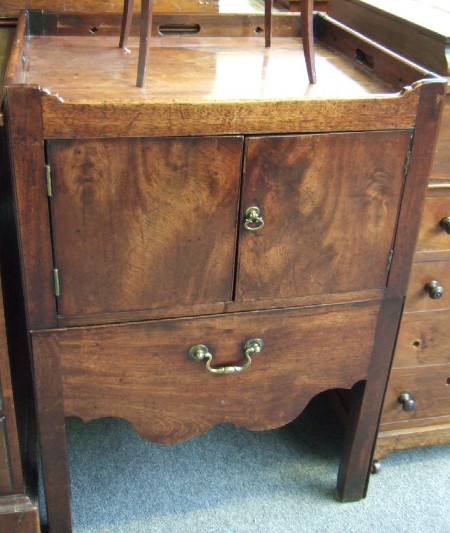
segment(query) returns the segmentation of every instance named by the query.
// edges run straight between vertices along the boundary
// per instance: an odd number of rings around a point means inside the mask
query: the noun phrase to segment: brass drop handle
[[[436,281],[435,280],[428,282],[424,287],[425,291],[427,291],[431,299],[438,299],[442,297],[444,293],[444,288]]]
[[[252,356],[262,351],[264,347],[264,343],[262,339],[257,338],[253,338],[246,341],[243,348],[244,352],[245,362],[241,365],[231,365],[216,367],[212,367],[212,360],[213,356],[210,350],[206,345],[200,344],[192,346],[188,352],[188,356],[192,359],[199,362],[206,360],[206,368],[210,373],[217,374],[229,374],[241,372],[249,367],[252,362],[251,356]]]
[[[411,394],[406,392],[405,393],[401,393],[397,399],[397,400],[402,406],[403,411],[408,412],[414,410],[415,406],[415,402]]]
[[[260,208],[253,206],[246,209],[245,214],[245,221],[244,226],[247,230],[252,231],[258,231],[262,229],[264,225],[264,221],[260,213]]]
[[[440,225],[443,230],[448,234],[450,234],[450,216],[444,218],[440,221]]]

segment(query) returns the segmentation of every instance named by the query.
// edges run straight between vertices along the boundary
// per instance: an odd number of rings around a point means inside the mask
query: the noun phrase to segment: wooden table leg
[[[132,19],[134,6],[134,0],[125,0],[124,3],[123,13],[119,46],[121,48],[125,47],[127,43],[131,26]]]
[[[153,0],[142,0],[141,17],[140,40],[138,65],[137,86],[142,87],[144,86],[148,60],[149,41],[151,36],[153,4]]]
[[[308,76],[309,82],[311,83],[316,83],[315,60],[313,25],[313,0],[301,0],[301,31],[303,44],[304,54]]]
[[[61,376],[58,357],[53,357],[44,349],[39,349],[38,343],[34,343],[34,367],[35,389],[41,461],[47,514],[48,533],[68,533],[72,532],[71,523],[70,486],[63,403]]]
[[[392,357],[392,350],[399,325],[402,307],[402,298],[383,301],[379,315],[374,346],[377,353],[373,353],[367,381],[363,381],[356,384],[353,389],[344,448],[339,469],[337,487],[340,500],[344,502],[355,502],[365,497],[367,488],[378,430],[383,400]]]
[[[266,48],[271,46],[272,31],[272,16],[273,0],[265,0],[265,44]]]

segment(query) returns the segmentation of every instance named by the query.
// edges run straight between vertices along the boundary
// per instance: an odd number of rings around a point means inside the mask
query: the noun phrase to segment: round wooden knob
[[[442,297],[444,293],[444,288],[436,281],[435,280],[428,282],[424,287],[424,288],[428,293],[429,297],[432,299],[438,299]]]
[[[450,234],[450,216],[444,218],[440,221],[440,225],[443,230],[448,234]]]
[[[398,401],[402,406],[403,411],[408,412],[414,410],[415,406],[415,402],[411,394],[409,393],[403,393],[398,397]]]

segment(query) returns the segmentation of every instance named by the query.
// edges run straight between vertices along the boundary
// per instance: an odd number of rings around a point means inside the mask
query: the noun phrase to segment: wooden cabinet
[[[228,423],[255,430],[279,427],[293,420],[316,394],[332,388],[352,389],[351,416],[338,474],[338,494],[342,501],[355,501],[365,496],[372,452],[420,219],[416,205],[423,202],[444,89],[443,81],[340,26],[326,16],[316,16],[318,83],[309,87],[294,17],[277,17],[278,44],[268,51],[260,38],[247,36],[259,17],[229,17],[203,20],[202,29],[208,36],[221,27],[221,39],[155,37],[146,89],[134,87],[136,40],[125,57],[116,47],[120,19],[109,16],[107,30],[92,40],[87,29],[92,17],[38,13],[23,15],[7,73],[6,103],[12,162],[12,176],[35,385],[46,502],[50,532],[70,531],[70,493],[63,417],[77,416],[86,421],[110,415],[125,418],[149,441],[172,443],[196,436],[217,424]],[[369,73],[355,66],[355,51],[377,60]],[[400,75],[410,87],[397,92]],[[95,76],[89,59],[95,57]]]
[[[450,94],[447,87],[446,101],[431,172],[428,192],[415,253],[403,316],[383,413],[375,456],[380,459],[394,450],[417,446],[450,443],[450,360],[447,355],[448,337],[446,322],[449,317],[449,279],[450,236],[447,232],[445,220],[450,214]],[[421,11],[419,1],[409,1],[411,10],[407,10],[408,2],[403,2],[401,6],[379,0],[334,0],[331,5],[331,12],[336,18],[417,62],[445,76],[450,74],[448,49],[450,45],[450,10],[423,4]],[[408,393],[413,402],[406,405],[401,402],[404,393]]]

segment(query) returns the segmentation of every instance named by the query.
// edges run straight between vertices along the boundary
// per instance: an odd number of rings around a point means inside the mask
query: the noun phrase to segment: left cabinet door
[[[47,154],[52,176],[51,219],[55,266],[59,271],[60,293],[58,300],[58,315],[71,317],[139,310],[152,310],[228,301],[232,298],[234,267],[235,241],[243,139],[236,137],[89,139],[48,141]]]

